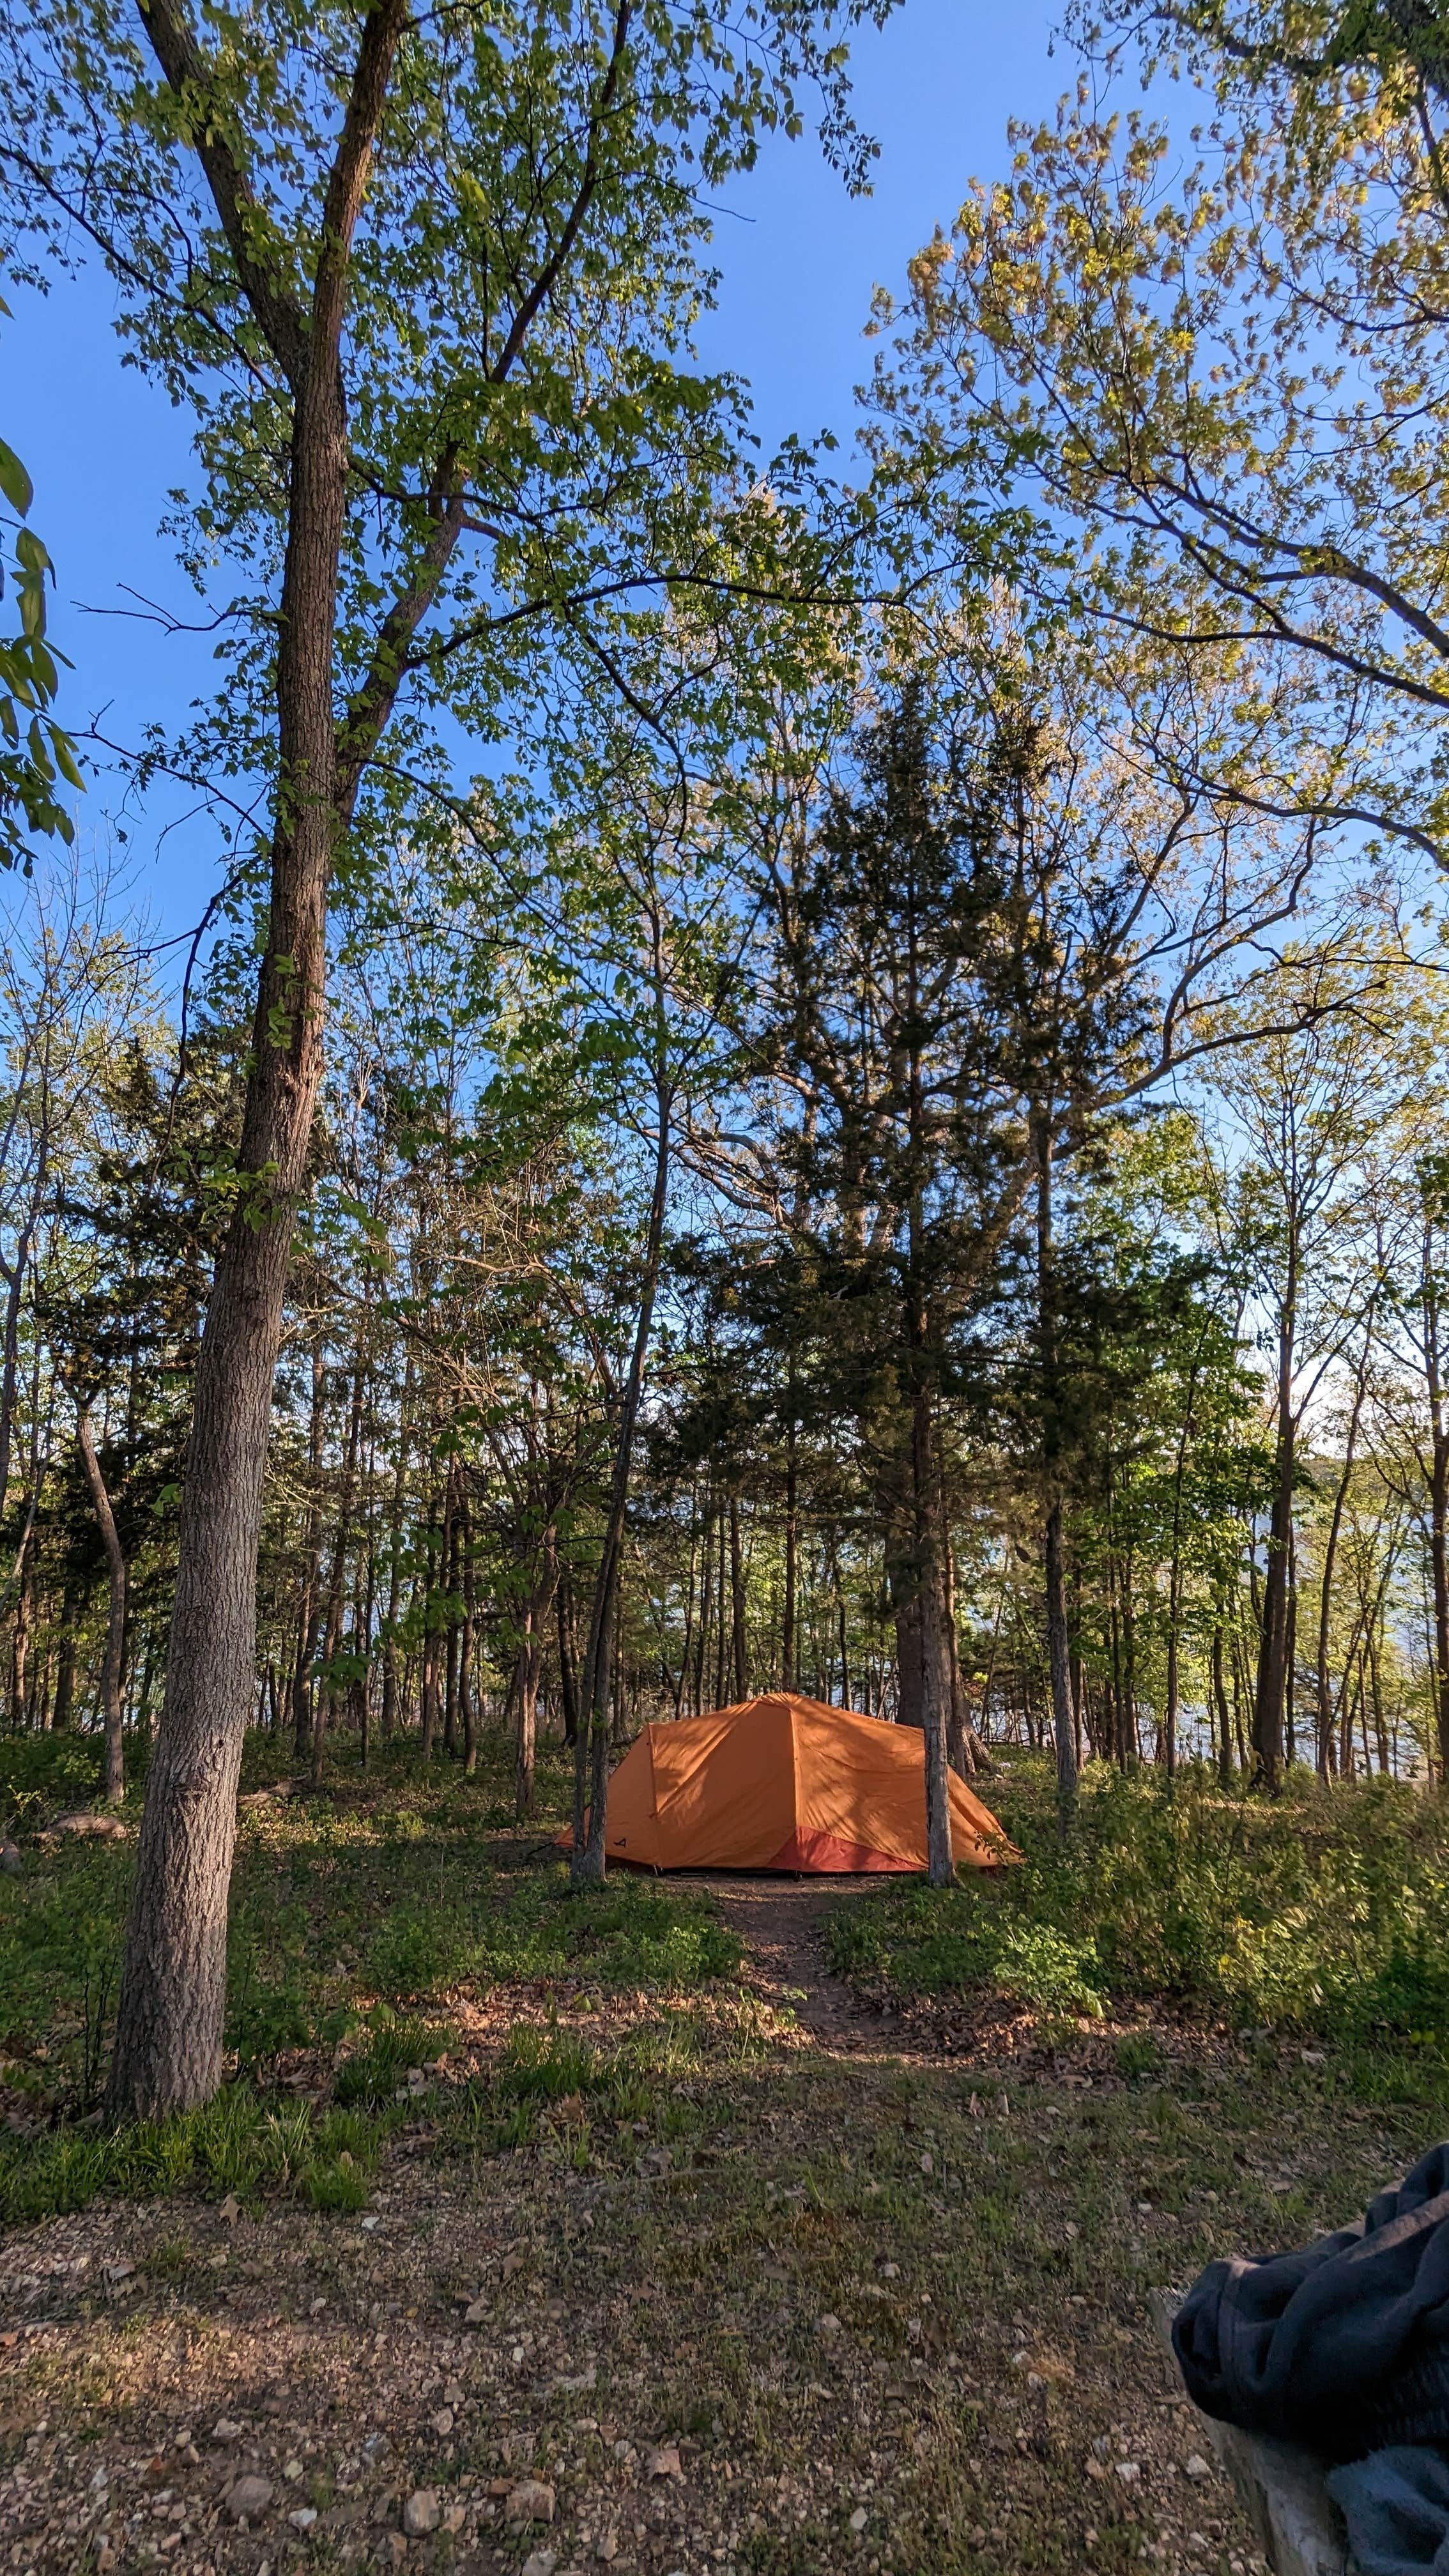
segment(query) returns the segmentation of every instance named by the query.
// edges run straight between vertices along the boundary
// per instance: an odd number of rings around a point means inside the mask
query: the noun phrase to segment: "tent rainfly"
[[[709,1868],[814,1873],[922,1871],[927,1866],[923,1733],[793,1694],[771,1693],[691,1719],[646,1726],[608,1783],[607,1857],[658,1869]],[[986,1869],[1018,1857],[989,1811],[953,1773],[949,1777],[953,1856],[957,1862]]]

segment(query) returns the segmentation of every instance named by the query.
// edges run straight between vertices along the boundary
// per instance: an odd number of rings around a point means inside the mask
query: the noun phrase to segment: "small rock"
[[[290,2513],[288,2519],[291,2526],[300,2532],[305,2532],[311,2529],[318,2519],[317,2509],[309,2506],[296,2509]]]
[[[402,2510],[402,2530],[409,2537],[420,2537],[430,2534],[438,2529],[441,2519],[441,2509],[437,2492],[431,2489],[420,2489],[413,2492],[404,2502]]]
[[[234,2481],[225,2498],[225,2509],[235,2521],[252,2520],[262,2513],[271,2502],[274,2490],[271,2481],[257,2474],[246,2474]]]
[[[599,2536],[595,2543],[595,2558],[602,2562],[611,2563],[617,2555],[619,2546],[617,2534],[610,2532]]]
[[[455,2419],[451,2407],[445,2406],[438,2410],[431,2419],[434,2432],[441,2438],[445,2438],[453,2432]]]
[[[864,2506],[856,2508],[849,2518],[849,2528],[858,2535],[864,2531],[868,2520],[868,2512]]]
[[[1189,2456],[1184,2465],[1186,2475],[1193,2480],[1200,2480],[1210,2475],[1210,2464],[1199,2452]]]
[[[445,2532],[455,2534],[461,2531],[467,2518],[467,2508],[460,2504],[455,2504],[447,2509],[443,2516],[442,2527]]]
[[[827,2340],[832,2338],[841,2331],[841,2321],[835,2314],[828,2312],[817,2318],[816,2330],[817,2335]]]
[[[219,2445],[229,2445],[241,2438],[243,2427],[237,2421],[224,2417],[219,2417],[213,2427],[211,2437],[212,2442]]]
[[[1115,2465],[1115,2474],[1125,2484],[1139,2482],[1141,2474],[1140,2463],[1130,2460],[1119,2460]]]
[[[511,2521],[530,2521],[552,2523],[555,2513],[555,2494],[552,2486],[536,2478],[525,2478],[515,2483],[508,2492],[505,2507],[505,2518]]]
[[[521,2576],[553,2576],[557,2563],[557,2553],[550,2549],[533,2551],[523,2564]]]
[[[294,2456],[286,2461],[283,2468],[283,2477],[287,2482],[294,2483],[302,2476],[302,2463],[300,2459]]]
[[[676,2445],[658,2445],[647,2452],[645,2461],[646,2475],[651,2478],[682,2477],[683,2473],[680,2455]]]

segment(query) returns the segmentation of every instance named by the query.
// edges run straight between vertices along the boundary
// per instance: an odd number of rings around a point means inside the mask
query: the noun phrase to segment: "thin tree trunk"
[[[636,1331],[620,1407],[607,1517],[594,1589],[584,1667],[581,1718],[575,1770],[571,1877],[574,1884],[604,1884],[606,1867],[609,1692],[613,1666],[613,1630],[635,1434],[660,1269],[668,1184],[672,1096],[661,1079],[657,1087],[658,1137]]]
[[[1366,1335],[1364,1350],[1355,1382],[1355,1392],[1346,1433],[1343,1468],[1338,1483],[1320,1570],[1320,1596],[1316,1664],[1316,1768],[1323,1779],[1330,1777],[1333,1740],[1333,1712],[1329,1652],[1333,1578],[1344,1512],[1348,1497],[1367,1378],[1370,1343]]]
[[[112,1507],[94,1443],[87,1411],[82,1407],[78,1412],[77,1441],[100,1531],[108,1567],[108,1616],[101,1684],[101,1703],[105,1735],[105,1797],[118,1804],[125,1795],[121,1681],[126,1595],[126,1567]]]
[[[1278,1434],[1263,1596],[1262,1628],[1254,1710],[1255,1773],[1260,1784],[1276,1791],[1283,1767],[1296,1421],[1292,1410],[1297,1298],[1296,1231],[1290,1227],[1289,1260],[1279,1331],[1277,1386]]]
[[[61,1626],[55,1699],[52,1715],[52,1730],[57,1733],[69,1730],[73,1707],[75,1666],[75,1625],[81,1605],[74,1592],[68,1587],[62,1593]]]
[[[1052,1141],[1050,1113],[1043,1108],[1036,1113],[1038,1304],[1043,1384],[1043,1459],[1047,1502],[1043,1538],[1049,1673],[1056,1761],[1059,1832],[1065,1838],[1073,1828],[1078,1798],[1075,1713],[1072,1705],[1061,1498],[1057,1488],[1060,1471],[1057,1374],[1056,1311],[1052,1194]]]
[[[321,1457],[325,1418],[325,1372],[320,1337],[311,1356],[311,1403],[309,1433],[309,1497],[303,1565],[303,1581],[298,1610],[297,1643],[291,1691],[294,1760],[299,1764],[309,1758],[312,1727],[309,1681],[321,1626],[322,1605],[318,1587],[321,1540]]]
[[[476,1775],[478,1752],[478,1728],[474,1665],[476,1645],[476,1566],[472,1543],[472,1525],[465,1482],[460,1490],[459,1511],[462,1586],[464,1606],[459,1681],[463,1734],[464,1776],[470,1778]]]
[[[795,1412],[795,1372],[792,1358],[786,1396],[790,1411],[787,1424],[784,1591],[781,1644],[782,1689],[788,1693],[797,1690],[797,1658],[798,1457]]]
[[[746,1588],[742,1546],[738,1495],[732,1490],[729,1501],[729,1522],[734,1686],[737,1701],[744,1702],[748,1685],[746,1619]]]
[[[565,1745],[571,1747],[577,1745],[579,1726],[573,1630],[571,1586],[566,1575],[560,1581],[557,1597],[558,1645],[560,1672],[560,1697],[563,1715]],[[676,1699],[676,1717],[679,1712]]]
[[[323,1647],[324,1666],[329,1669],[340,1648],[346,1561],[352,1516],[365,1386],[365,1363],[360,1345],[354,1366],[341,1491],[339,1495],[333,1557],[329,1580]],[[323,1679],[316,1690],[311,1747],[311,1781],[314,1788],[321,1785],[326,1731],[331,1710],[334,1687],[330,1679]]]
[[[543,1657],[543,1643],[559,1577],[554,1526],[550,1524],[544,1535],[541,1572],[525,1613],[524,1633],[520,1643],[515,1677],[518,1703],[515,1755],[515,1815],[521,1821],[532,1813],[534,1807],[538,1696]]]
[[[1224,1681],[1221,1625],[1214,1625],[1211,1644],[1211,1674],[1219,1731],[1219,1777],[1224,1788],[1231,1786],[1233,1767],[1230,1710]]]

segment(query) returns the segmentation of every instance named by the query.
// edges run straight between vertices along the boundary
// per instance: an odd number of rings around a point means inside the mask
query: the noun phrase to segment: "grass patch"
[[[386,2099],[417,2054],[401,2056],[392,2026],[418,2020],[455,1990],[585,1982],[603,1995],[636,1990],[685,1996],[737,1971],[740,1946],[701,1897],[621,1873],[602,1891],[571,1891],[566,1865],[548,1845],[499,1832],[494,1782],[484,1770],[471,1782],[442,1757],[425,1769],[414,1752],[395,1754],[365,1780],[343,1774],[322,1795],[242,1806],[232,1887],[227,2038],[237,2072],[264,2086],[289,2054],[342,2051],[361,2029],[364,2049],[347,2061],[367,2100]],[[93,1741],[64,1738],[7,1742],[10,1809],[20,1817],[23,1871],[0,1879],[0,2087],[17,2116],[76,2117],[94,2108],[104,2082],[135,1843],[51,1837],[42,1830],[50,1817],[95,1790]],[[279,1749],[254,1737],[248,1744],[244,1792],[286,1777]],[[545,1816],[560,1806],[568,1784],[559,1760],[543,1765]],[[139,1790],[122,1813],[136,1822]]]
[[[303,2199],[321,2210],[363,2206],[390,2121],[386,2115],[294,2102],[270,2103],[245,2084],[231,2084],[201,2110],[106,2133],[97,2126],[60,2128],[36,2138],[0,2140],[0,2223],[11,2224],[86,2207],[98,2197],[158,2198],[181,2192],[216,2198],[232,2193],[243,2199],[282,2195]]]
[[[1003,1823],[1024,1854],[1022,1866],[941,1894],[915,1886],[840,1906],[829,1929],[831,1960],[840,1972],[907,1997],[993,1991],[1051,2015],[1099,2013],[1110,2000],[1147,1999],[1194,2007],[1230,2023],[1313,2034],[1422,2061],[1420,2071],[1449,2076],[1449,1803],[1403,1784],[1379,1781],[1331,1791],[1297,1774],[1275,1802],[1224,1793],[1205,1770],[1182,1774],[1173,1790],[1146,1769],[1130,1779],[1093,1765],[1084,1779],[1078,1834],[1066,1852],[1056,1842],[1053,1786],[1043,1765],[1019,1762],[995,1796]]]

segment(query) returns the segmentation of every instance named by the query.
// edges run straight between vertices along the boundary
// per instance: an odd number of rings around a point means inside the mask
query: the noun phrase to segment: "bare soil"
[[[561,2102],[533,2141],[511,2153],[439,2162],[440,2113],[426,2104],[393,2142],[366,2211],[325,2215],[281,2199],[235,2210],[158,2194],[17,2230],[0,2248],[0,2566],[15,2576],[169,2568],[194,2576],[286,2576],[377,2567],[480,2576],[1062,2576],[1161,2569],[1164,2576],[1246,2576],[1262,2562],[1155,2342],[1146,2296],[1234,2245],[1295,2241],[1342,2218],[1425,2143],[1389,2115],[1352,2109],[1292,2050],[1274,2068],[1227,2053],[1134,2090],[1084,2047],[1072,2068],[976,2029],[968,2060],[927,2020],[909,2042],[826,1971],[822,1939],[834,1893],[817,1881],[701,1880],[748,1948],[743,1986],[689,2007],[735,2034],[681,2083],[692,2126],[642,2119],[591,2137],[578,2105]],[[597,1998],[500,1989],[458,2034],[460,2073],[498,2049],[520,2019],[598,2036]],[[643,1994],[608,2007],[609,2035],[680,2008]]]

